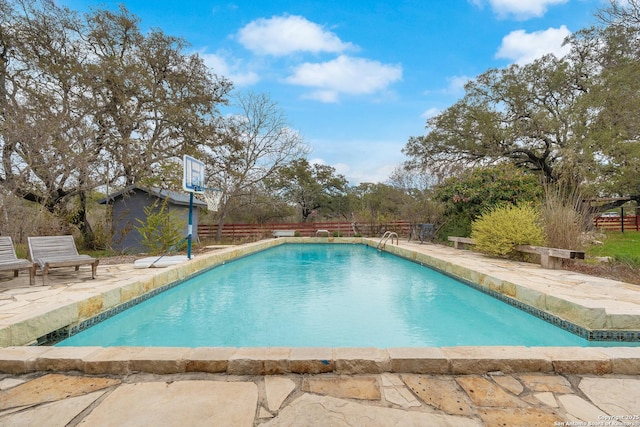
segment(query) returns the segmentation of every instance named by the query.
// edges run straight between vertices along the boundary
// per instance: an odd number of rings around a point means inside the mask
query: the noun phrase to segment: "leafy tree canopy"
[[[538,177],[534,174],[522,170],[508,163],[504,163],[495,166],[468,170],[459,177],[451,178],[433,188],[433,198],[443,203],[444,207],[443,215],[449,224],[451,234],[460,233],[467,236],[471,230],[471,223],[485,211],[495,206],[506,204],[516,204],[529,201],[539,201],[544,193]]]
[[[268,186],[285,200],[299,207],[302,221],[306,222],[314,213],[327,214],[339,211],[338,201],[345,199],[348,183],[344,176],[336,173],[335,168],[327,165],[317,164],[311,164],[305,159],[299,159],[294,161],[289,165],[281,168],[273,178],[268,180]]]
[[[466,84],[464,97],[441,113],[427,121],[427,134],[410,138],[403,151],[410,157],[410,165],[417,168],[435,170],[446,175],[469,167],[487,165],[506,160],[517,166],[540,174],[546,182],[562,181],[575,187],[587,185],[593,195],[618,196],[636,196],[640,195],[640,119],[640,1],[612,1],[610,7],[599,12],[605,25],[580,31],[566,41],[571,47],[570,53],[562,59],[549,55],[528,64],[489,70]]]

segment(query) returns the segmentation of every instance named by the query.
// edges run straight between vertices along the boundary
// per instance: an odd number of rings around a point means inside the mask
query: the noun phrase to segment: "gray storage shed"
[[[187,222],[189,211],[190,194],[183,192],[179,192],[158,188],[145,188],[133,185],[100,200],[99,203],[112,205],[111,216],[112,231],[111,248],[117,251],[128,253],[140,253],[146,250],[141,242],[142,238],[140,234],[136,229],[140,224],[137,220],[146,221],[146,216],[144,209],[158,200],[162,201],[167,200],[169,210],[176,212]],[[194,208],[192,217],[193,231],[192,237],[194,242],[198,240],[197,231],[199,208],[206,207],[206,203],[194,197],[193,204]],[[187,227],[183,235],[187,237]]]

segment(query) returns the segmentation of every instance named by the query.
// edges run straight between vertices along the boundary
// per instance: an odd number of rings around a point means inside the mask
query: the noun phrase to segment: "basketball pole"
[[[187,243],[187,256],[189,260],[191,259],[192,243],[192,231],[193,205],[194,193],[192,190],[190,193],[189,211],[188,218],[188,227],[187,232],[188,230]]]

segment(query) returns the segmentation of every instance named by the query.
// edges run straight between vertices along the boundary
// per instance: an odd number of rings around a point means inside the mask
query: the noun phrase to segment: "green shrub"
[[[526,202],[539,202],[542,197],[542,187],[539,182],[538,176],[527,172],[510,164],[504,163],[492,166],[468,169],[459,176],[452,177],[434,187],[432,199],[442,203],[444,216],[447,220],[445,235],[465,236],[469,235],[471,222],[480,217],[485,210],[503,204],[516,204]]]
[[[166,199],[159,207],[158,199],[151,205],[144,208],[147,221],[137,220],[140,226],[134,228],[142,235],[142,245],[153,255],[165,253],[171,249],[180,250],[187,242],[182,243],[181,247],[174,247],[183,239],[187,223],[177,212],[169,210]]]
[[[472,223],[472,231],[471,236],[476,242],[476,249],[489,255],[513,258],[521,258],[520,254],[513,249],[517,245],[544,245],[546,240],[540,218],[540,212],[530,204],[520,205],[502,205],[488,210],[478,219]]]

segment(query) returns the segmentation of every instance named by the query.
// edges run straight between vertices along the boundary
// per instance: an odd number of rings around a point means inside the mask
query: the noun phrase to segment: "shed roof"
[[[108,204],[114,202],[115,200],[133,192],[137,190],[145,192],[161,199],[168,199],[169,202],[176,205],[180,205],[189,206],[190,202],[190,195],[185,193],[154,187],[145,188],[135,185],[131,185],[121,190],[111,194],[97,202],[101,204]],[[194,197],[193,201],[193,205],[197,207],[207,207],[206,203]]]

